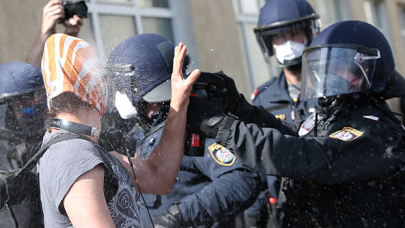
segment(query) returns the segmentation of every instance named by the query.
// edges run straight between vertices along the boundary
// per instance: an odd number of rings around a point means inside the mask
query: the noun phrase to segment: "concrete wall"
[[[251,92],[250,86],[250,82],[244,72],[242,56],[244,55],[240,45],[242,42],[239,40],[240,36],[238,32],[238,25],[235,19],[234,10],[232,6],[232,0],[205,0],[203,1],[189,0],[190,6],[199,58],[201,71],[215,72],[221,70],[226,74],[234,79],[237,87],[240,92],[249,96]]]
[[[6,1],[0,1],[0,55],[0,64],[12,61],[25,61],[30,48],[31,48],[40,29],[42,18],[42,9],[49,0],[16,0],[10,1]]]
[[[42,13],[43,7],[47,4],[49,0],[2,0],[0,3],[0,58],[0,65],[12,61],[25,61],[29,51],[35,40],[39,32],[42,21]],[[65,28],[61,25],[57,25],[57,31],[63,32]]]

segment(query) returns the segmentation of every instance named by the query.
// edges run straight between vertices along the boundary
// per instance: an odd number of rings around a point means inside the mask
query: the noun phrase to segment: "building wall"
[[[25,61],[28,53],[36,38],[39,32],[42,20],[42,10],[48,1],[49,0],[14,0],[12,1],[0,1],[0,30],[1,28],[0,37],[0,64],[12,61]]]
[[[244,55],[240,46],[241,42],[235,17],[234,10],[232,6],[232,0],[207,0],[201,1],[189,0],[190,6],[199,59],[200,63],[200,67],[202,71],[215,72],[222,70],[226,74],[234,79],[237,86],[240,92],[246,94],[251,94],[251,89],[249,78],[245,73],[242,56]]]

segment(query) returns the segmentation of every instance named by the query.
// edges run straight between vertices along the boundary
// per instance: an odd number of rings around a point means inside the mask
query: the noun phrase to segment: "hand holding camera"
[[[56,23],[63,23],[66,28],[65,33],[69,35],[77,36],[83,24],[82,18],[87,17],[87,12],[88,10],[85,1],[73,2],[69,1],[51,0],[47,4],[43,9],[43,20],[41,28],[41,33],[52,35],[55,31]]]

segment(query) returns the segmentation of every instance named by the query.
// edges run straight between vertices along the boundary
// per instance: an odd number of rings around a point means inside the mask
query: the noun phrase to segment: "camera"
[[[65,13],[65,19],[69,19],[70,18],[74,16],[72,15],[76,15],[82,18],[88,17],[87,16],[88,9],[86,4],[85,1],[72,2],[70,1],[62,1],[62,5],[64,9]]]

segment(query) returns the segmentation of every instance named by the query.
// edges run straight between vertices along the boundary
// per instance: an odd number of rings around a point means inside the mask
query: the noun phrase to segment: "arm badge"
[[[214,160],[221,165],[226,166],[232,166],[236,159],[236,157],[226,148],[219,144],[215,143],[211,145],[208,148]]]
[[[343,129],[334,133],[330,135],[329,136],[329,137],[337,139],[344,141],[352,141],[358,138],[364,134],[364,132],[359,131],[350,127],[344,127]]]

